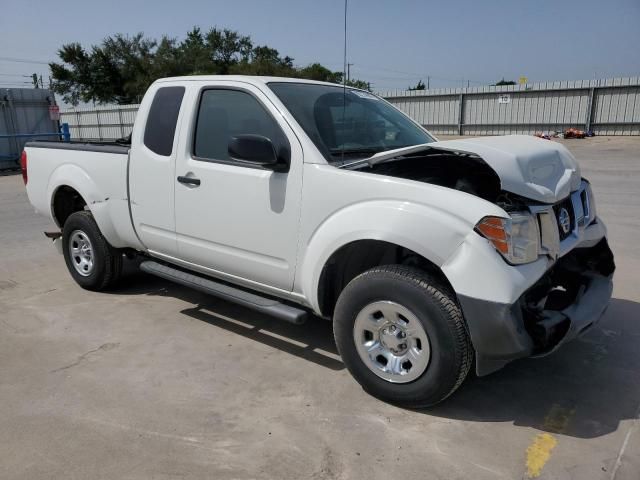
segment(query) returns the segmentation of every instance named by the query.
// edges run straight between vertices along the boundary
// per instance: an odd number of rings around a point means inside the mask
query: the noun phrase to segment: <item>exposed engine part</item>
[[[376,164],[370,167],[366,166],[362,167],[362,171],[423,182],[446,187],[469,193],[495,203],[501,193],[500,186],[500,179],[494,170],[490,167],[478,156],[432,149],[428,151],[404,157],[400,159]]]
[[[503,208],[507,212],[527,210],[527,206],[533,203],[531,200],[524,198],[511,192],[501,191],[497,198],[495,202],[499,207]]]

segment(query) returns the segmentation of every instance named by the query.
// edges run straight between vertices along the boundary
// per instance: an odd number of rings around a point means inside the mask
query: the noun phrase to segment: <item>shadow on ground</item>
[[[640,303],[614,298],[600,323],[589,332],[545,358],[518,360],[495,374],[480,378],[470,377],[455,395],[441,405],[424,412],[430,415],[480,422],[498,422],[511,421],[515,424],[582,438],[592,438],[616,431],[621,420],[635,418],[640,402]]]
[[[547,358],[519,360],[491,375],[479,378],[472,375],[454,395],[438,406],[417,412],[427,415],[478,422],[511,422],[516,425],[582,438],[592,438],[616,431],[621,420],[635,418],[640,401],[640,303],[621,299],[613,299],[602,321],[584,336],[568,344]],[[195,306],[178,312],[183,314],[333,370],[345,369],[337,354],[330,322],[313,317],[303,326],[292,325],[143,273],[130,270],[115,294],[144,294],[177,297]]]
[[[332,370],[341,370],[345,368],[339,357],[333,338],[332,327],[330,322],[320,318],[312,317],[303,325],[294,325],[268,316],[177,284],[138,271],[131,265],[125,268],[125,275],[114,293],[121,295],[134,295],[139,294],[169,296],[181,299],[188,303],[194,304],[194,307],[185,309],[179,312],[190,317],[229,331]]]

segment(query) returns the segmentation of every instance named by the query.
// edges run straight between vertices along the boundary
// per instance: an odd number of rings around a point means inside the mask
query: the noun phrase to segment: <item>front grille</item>
[[[593,212],[590,213],[588,183],[583,181],[579,189],[566,198],[554,205],[530,205],[530,211],[537,216],[540,228],[541,252],[548,255],[553,259],[565,254],[576,246],[580,241],[587,226],[588,221],[594,217]],[[566,227],[568,223],[568,232],[563,227],[563,221],[561,221],[563,209],[566,210],[564,221]]]
[[[553,208],[558,228],[560,242],[571,235],[575,227],[575,214],[570,196],[568,198],[553,206]],[[566,220],[566,215],[562,214],[564,209],[568,215],[568,223]],[[565,230],[567,223],[568,225],[568,230]]]

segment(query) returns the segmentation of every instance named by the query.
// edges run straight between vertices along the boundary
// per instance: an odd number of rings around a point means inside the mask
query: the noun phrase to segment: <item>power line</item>
[[[400,82],[413,80],[424,77],[424,74],[423,76],[417,75],[413,76],[393,77],[374,75],[376,79],[393,81]],[[357,70],[361,72],[361,74],[365,75],[363,70],[362,70],[358,68]]]
[[[16,62],[21,63],[26,63],[39,64],[48,65],[50,62],[41,61],[37,60],[24,59],[11,57],[0,57],[0,61]]]
[[[359,62],[359,65],[366,68],[366,69],[373,70],[383,71],[393,73],[399,73],[404,75],[415,76],[421,76],[425,74],[423,73],[419,73],[402,71],[398,70],[373,66],[365,64],[360,64]]]
[[[460,78],[440,77],[442,76],[432,75],[426,72],[419,73],[400,70],[364,64],[358,62],[354,69],[359,71],[366,76],[368,71],[369,73],[377,71],[399,74],[395,76],[380,76],[374,73],[370,76],[375,76],[377,79],[403,81],[412,80],[430,77],[430,79],[435,80],[456,83],[460,83]],[[314,60],[313,63],[320,63],[326,66],[337,66],[344,67],[343,63],[331,61]],[[470,83],[481,85],[488,83],[484,81],[468,79]],[[308,63],[308,60],[302,60],[298,63]]]
[[[399,74],[402,76],[390,77],[377,77],[379,78],[404,80],[402,79],[422,78],[428,76],[433,79],[451,82],[459,82],[461,78],[454,78],[442,77],[425,73],[407,72],[405,71],[387,68],[358,63],[358,70],[380,71]],[[468,79],[470,83],[482,84],[487,83],[482,81]]]
[[[0,76],[4,76],[19,77],[29,78],[31,77],[30,75],[18,74],[14,74],[0,73]]]

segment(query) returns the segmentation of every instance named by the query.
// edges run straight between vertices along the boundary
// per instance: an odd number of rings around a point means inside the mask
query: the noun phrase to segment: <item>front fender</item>
[[[318,287],[322,270],[332,254],[345,245],[358,240],[380,240],[395,244],[413,251],[439,266],[455,251],[475,225],[451,212],[446,212],[427,205],[399,200],[377,200],[353,204],[335,212],[323,221],[312,234],[302,255],[298,288],[315,311],[319,313]]]

